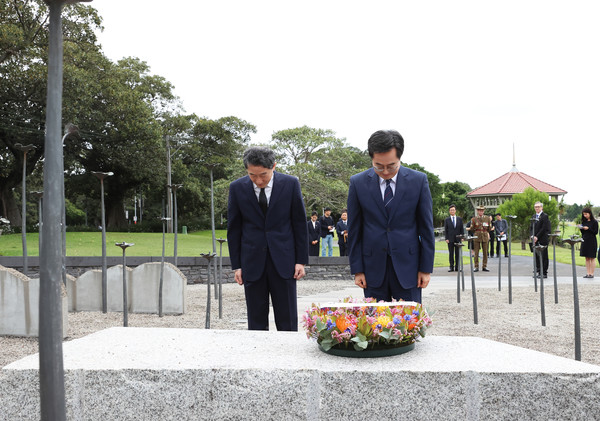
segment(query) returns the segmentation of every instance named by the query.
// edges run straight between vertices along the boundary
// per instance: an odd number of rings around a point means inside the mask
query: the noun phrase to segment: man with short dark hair
[[[463,241],[457,237],[464,234],[463,219],[456,215],[456,208],[454,204],[450,204],[449,211],[450,216],[445,219],[444,224],[444,228],[445,240],[448,245],[450,267],[449,272],[458,271],[460,262],[460,248],[455,245],[455,244]]]
[[[333,251],[333,235],[335,230],[333,217],[332,219],[331,214],[331,210],[328,206],[324,209],[324,213],[319,220],[321,228],[322,247],[321,252],[321,256],[325,257],[327,252],[328,257],[332,257]]]
[[[496,219],[493,223],[497,241],[496,246],[496,253],[497,257],[500,257],[501,249],[501,243],[505,244],[504,245],[504,253],[505,257],[508,257],[507,233],[508,229],[508,225],[507,221],[503,219],[500,213],[495,214]]]
[[[311,220],[307,224],[308,229],[309,249],[309,256],[319,256],[320,229],[320,223],[318,220],[318,213],[314,210],[311,215]]]
[[[336,232],[338,237],[339,253],[340,256],[347,256],[347,243],[348,231],[347,210],[343,209],[340,218],[336,225]]]
[[[234,277],[237,283],[244,286],[248,318],[248,329],[253,330],[269,330],[269,295],[273,308],[277,330],[294,331],[298,329],[296,281],[305,275],[304,265],[308,263],[308,242],[306,217],[300,185],[297,178],[274,171],[276,163],[273,151],[262,147],[251,147],[244,152],[243,161],[248,175],[232,182],[229,190],[227,238],[232,268],[235,272]]]
[[[435,253],[432,208],[432,200],[426,175],[402,166],[400,159],[404,150],[404,140],[398,132],[393,130],[381,130],[372,134],[368,141],[368,151],[372,161],[372,168],[351,177],[348,198],[349,233],[348,237],[350,269],[355,278],[355,284],[363,288],[365,297],[372,297],[378,300],[390,301],[394,299],[421,302],[421,290],[429,284]]]

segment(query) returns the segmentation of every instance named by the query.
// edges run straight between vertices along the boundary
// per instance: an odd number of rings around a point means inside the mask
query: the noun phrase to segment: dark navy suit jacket
[[[406,289],[415,288],[417,284],[417,272],[432,273],[435,251],[432,210],[432,200],[426,175],[404,167],[400,167],[397,178],[395,195],[389,206],[389,215],[384,205],[379,183],[379,177],[372,168],[351,177],[348,198],[348,217],[352,222],[349,226],[349,261],[352,274],[365,273],[367,285],[375,287],[381,286],[385,274],[387,255],[391,256],[395,273],[402,287]]]
[[[271,257],[277,272],[283,279],[293,279],[295,264],[308,264],[308,242],[306,216],[299,182],[297,178],[277,172],[273,172],[273,186],[266,215],[261,212],[251,179],[247,175],[230,183],[228,211],[228,224],[227,237],[232,269],[242,268],[243,283],[250,283],[260,279],[264,271],[268,252]]]

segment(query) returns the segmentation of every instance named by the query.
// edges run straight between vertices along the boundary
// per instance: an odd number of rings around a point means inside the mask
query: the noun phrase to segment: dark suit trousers
[[[249,283],[244,282],[245,295],[247,308],[248,324],[248,330],[269,330],[269,295],[270,295],[274,313],[276,327],[278,331],[298,331],[298,320],[296,283],[296,279],[284,279],[279,276],[273,263],[269,252],[268,254],[265,269],[261,278],[253,282]]]
[[[318,244],[312,245],[311,243],[313,242],[309,242],[309,256],[319,256],[320,246],[320,241],[316,243]]]
[[[460,265],[460,258],[459,254],[460,252],[460,248],[455,246],[453,242],[451,240],[448,244],[449,256],[449,264],[451,269],[453,269],[458,270],[458,269]]]
[[[541,263],[539,253],[536,257],[536,271],[545,275],[547,274],[549,265],[548,248],[546,248],[541,251]],[[542,268],[542,272],[540,272],[540,267]]]
[[[397,300],[413,301],[421,303],[422,292],[421,288],[404,289],[397,278],[394,270],[392,261],[390,256],[388,254],[386,265],[386,269],[382,285],[378,288],[369,287],[369,281],[367,278],[367,286],[364,291],[365,298],[372,297],[378,301],[383,300],[389,302],[393,298]]]
[[[348,256],[347,249],[347,243],[343,242],[338,242],[340,256]]]

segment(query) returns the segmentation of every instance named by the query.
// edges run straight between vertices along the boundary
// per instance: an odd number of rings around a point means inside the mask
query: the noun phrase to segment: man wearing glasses
[[[433,267],[435,250],[432,211],[432,200],[426,175],[401,166],[400,160],[404,149],[404,141],[399,132],[392,130],[374,132],[368,141],[368,151],[372,161],[372,168],[351,177],[348,198],[348,216],[352,221],[349,227],[348,239],[350,268],[355,277],[355,284],[363,288],[365,296],[387,301],[398,299],[421,302],[421,290],[428,285]]]

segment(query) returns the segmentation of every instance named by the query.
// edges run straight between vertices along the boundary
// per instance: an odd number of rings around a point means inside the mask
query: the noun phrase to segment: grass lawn
[[[122,256],[122,250],[114,244],[122,241],[136,244],[127,250],[127,256],[160,256],[162,252],[162,233],[139,233],[107,232],[107,256]],[[102,256],[101,246],[102,236],[101,232],[67,232],[67,256]],[[212,251],[211,230],[206,230],[184,234],[178,234],[178,256],[195,256]],[[0,255],[7,256],[22,256],[22,245],[21,234],[4,235],[0,236]],[[445,241],[437,241],[434,267],[444,267],[448,266],[447,246]],[[27,244],[28,256],[38,256],[38,233],[27,233]],[[571,249],[556,246],[556,262],[571,264]],[[165,234],[165,256],[174,256],[174,234]],[[531,256],[528,247],[523,251],[520,242],[513,242],[511,250],[513,255]],[[585,258],[578,256],[580,251],[576,250],[576,265],[585,267]],[[463,261],[465,265],[469,265],[469,258],[466,247],[463,250]],[[226,230],[216,230],[216,238],[226,238]],[[577,230],[574,226],[567,226],[565,238]],[[339,250],[337,246],[337,239],[334,240],[333,256],[339,256]],[[229,256],[228,248],[225,242],[223,246],[223,256]],[[549,248],[549,256],[552,260],[552,248]],[[219,242],[216,243],[217,253],[219,252]]]
[[[120,247],[115,246],[115,243],[126,242],[136,245],[127,249],[127,256],[160,256],[162,252],[162,233],[142,233],[106,232],[107,256],[122,256],[122,251]],[[67,232],[67,256],[102,256],[102,232]],[[178,234],[178,256],[198,256],[202,253],[212,252],[212,235],[210,229],[186,234]],[[21,234],[14,234],[8,235],[2,234],[0,238],[0,256],[22,256],[22,239]],[[27,233],[27,256],[38,256],[38,232],[33,233]],[[165,256],[174,256],[174,234],[165,234]],[[226,230],[216,230],[216,238],[226,238]],[[334,239],[333,256],[339,256],[339,250],[337,246],[337,239]],[[229,256],[227,243],[223,243],[223,256]],[[216,251],[218,255],[220,245],[216,241]]]

